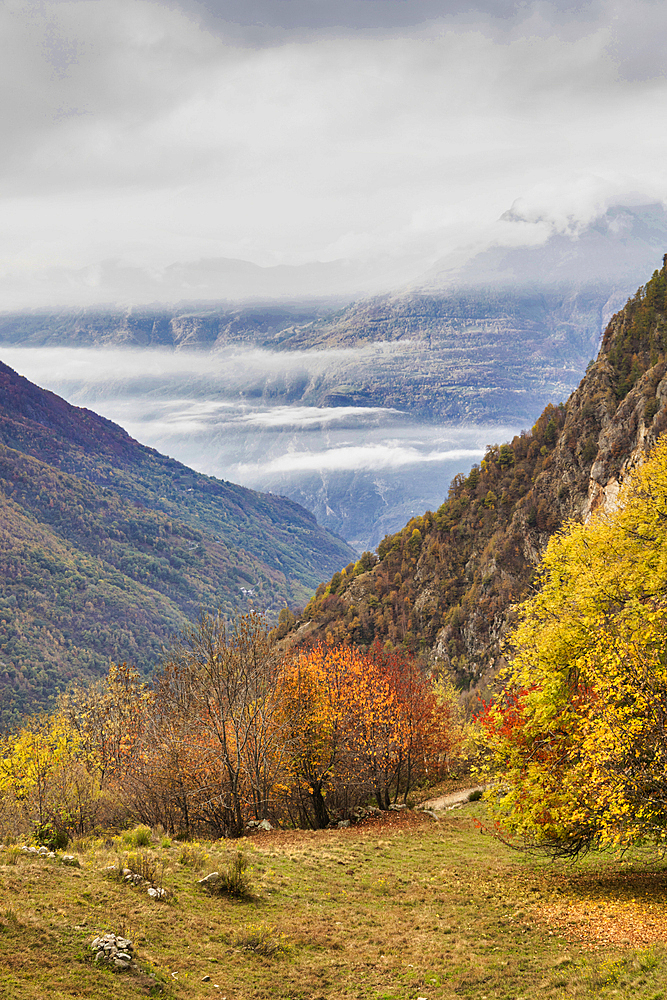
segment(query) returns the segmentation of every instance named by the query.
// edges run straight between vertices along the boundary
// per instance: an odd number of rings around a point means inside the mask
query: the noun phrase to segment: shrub
[[[592,463],[597,454],[598,448],[596,438],[591,435],[586,441],[581,454],[583,462],[586,464]]]
[[[96,838],[89,836],[82,836],[73,839],[71,842],[71,850],[75,853],[85,853],[93,848],[96,843]]]
[[[189,844],[185,844],[180,851],[179,860],[180,864],[195,870],[200,870],[208,860],[209,856],[197,843],[194,842]]]
[[[165,869],[165,865],[164,861],[158,861],[151,855],[146,852],[129,853],[126,857],[124,867],[129,870],[132,874],[140,876],[143,881],[155,887],[159,887],[162,883]]]
[[[17,845],[11,845],[5,848],[3,860],[6,865],[16,865],[23,852],[21,848]]]
[[[655,397],[647,400],[644,411],[644,420],[646,424],[651,423],[660,406],[659,400]]]
[[[49,822],[35,824],[33,828],[33,836],[37,843],[46,847],[53,851],[65,848],[69,841],[69,837],[66,831],[55,827]]]
[[[148,884],[154,888],[164,888],[164,879],[166,868],[166,861],[157,859],[147,852],[132,852],[124,855],[117,853],[115,864],[106,870],[108,877],[121,882],[125,881]]]
[[[242,852],[238,852],[235,858],[231,860],[226,871],[221,874],[218,880],[210,885],[210,890],[216,894],[228,895],[240,899],[248,899],[253,897],[253,891],[251,877],[248,871],[248,860]]]
[[[480,789],[475,789],[469,793],[468,798],[468,802],[473,802],[478,801],[482,799],[483,793]]]
[[[152,842],[151,831],[146,825],[139,825],[134,829],[123,834],[123,840],[129,845],[137,848],[142,847],[150,847]]]
[[[2,914],[2,919],[3,923],[16,929],[20,926],[20,922],[17,912],[12,908],[6,908]]]
[[[293,952],[293,946],[287,935],[283,933],[277,933],[273,927],[261,923],[247,925],[235,935],[234,943],[236,946],[266,957],[285,957]]]

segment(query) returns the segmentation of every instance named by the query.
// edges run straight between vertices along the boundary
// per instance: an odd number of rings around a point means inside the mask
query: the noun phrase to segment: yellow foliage
[[[484,722],[488,745],[502,777],[495,799],[497,817],[507,827],[560,853],[575,853],[589,845],[625,845],[646,837],[662,843],[666,838],[667,813],[667,441],[661,440],[645,464],[635,472],[622,492],[618,511],[594,517],[588,525],[572,524],[550,542],[542,564],[540,591],[523,605],[513,641],[517,651],[504,699],[487,713]]]
[[[61,714],[51,716],[40,716],[29,721],[16,735],[5,738],[1,744],[0,767],[0,793],[12,790],[17,798],[24,798],[32,790],[43,786],[57,768],[73,759],[80,745],[80,737]]]

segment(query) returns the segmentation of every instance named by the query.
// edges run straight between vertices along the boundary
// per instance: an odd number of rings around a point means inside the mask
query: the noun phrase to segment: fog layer
[[[423,423],[407,414],[389,407],[313,406],[304,402],[316,381],[334,362],[359,363],[368,355],[368,349],[276,355],[268,351],[222,352],[214,355],[158,350],[29,349],[4,347],[1,359],[32,381],[121,424],[136,439],[204,473],[263,490],[285,494],[313,511],[321,523],[335,530],[358,549],[374,548],[385,533],[400,529],[411,516],[441,505],[454,474],[468,470],[482,455],[487,444],[505,440],[519,429],[509,425],[441,426]]]

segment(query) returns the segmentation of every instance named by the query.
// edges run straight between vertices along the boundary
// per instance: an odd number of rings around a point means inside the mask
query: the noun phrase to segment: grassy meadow
[[[592,855],[578,863],[546,861],[517,854],[483,831],[484,803],[468,803],[435,821],[415,811],[369,818],[357,827],[323,831],[273,831],[234,841],[183,844],[153,832],[150,844],[139,846],[131,835],[70,845],[80,868],[6,848],[0,851],[0,996],[5,1000],[61,1000],[83,997],[118,1000],[150,996],[236,1000],[336,1000],[343,997],[370,1000],[435,1000],[439,998],[630,997],[654,1000],[667,996],[667,864],[652,854]],[[206,893],[196,881],[210,871],[225,871],[241,849],[246,854],[253,893],[246,900]],[[133,938],[138,968],[118,974],[96,964],[89,943],[106,930]],[[141,864],[169,893],[165,900],[152,900],[143,887],[123,883],[106,867]]]

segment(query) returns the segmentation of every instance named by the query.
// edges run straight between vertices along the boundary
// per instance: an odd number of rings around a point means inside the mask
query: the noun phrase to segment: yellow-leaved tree
[[[76,766],[76,758],[80,745],[79,736],[62,713],[43,715],[30,718],[17,733],[4,738],[0,744],[0,794],[8,807],[15,806],[22,812],[25,820],[31,827],[36,837],[45,843],[58,843],[58,833],[63,834],[63,843],[67,843],[66,831],[70,824],[73,805],[70,794],[70,774]]]
[[[574,855],[591,846],[623,846],[645,839],[667,843],[667,440],[661,439],[645,463],[627,480],[615,512],[595,516],[587,525],[571,524],[550,542],[542,563],[540,591],[522,605],[513,641],[516,653],[503,696],[481,716],[482,731],[498,779],[490,797],[496,820],[504,830],[558,854]]]

